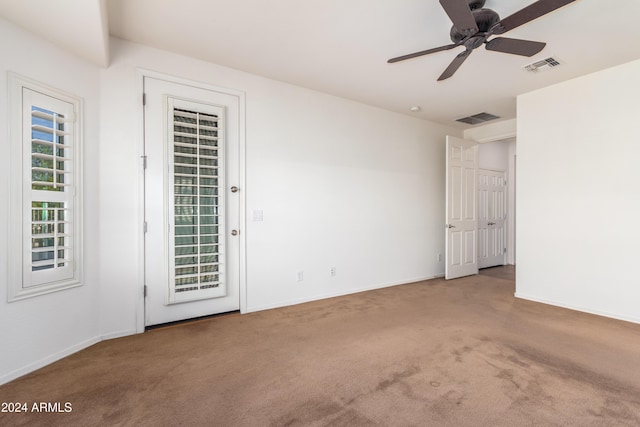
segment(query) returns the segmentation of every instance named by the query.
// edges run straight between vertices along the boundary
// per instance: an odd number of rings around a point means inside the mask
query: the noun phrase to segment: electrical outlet
[[[304,279],[304,272],[302,271],[298,271],[297,274],[297,280],[298,282],[302,282]]]
[[[442,262],[442,254],[439,253],[437,256],[437,262]]]
[[[336,277],[336,267],[331,267],[330,270],[330,276],[334,277],[335,275]]]

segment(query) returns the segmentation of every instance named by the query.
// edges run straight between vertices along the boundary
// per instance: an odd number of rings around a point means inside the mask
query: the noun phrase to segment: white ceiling
[[[548,42],[541,54],[529,58],[477,49],[452,78],[441,82],[435,81],[461,48],[393,64],[385,63],[389,58],[450,43],[449,35],[450,21],[437,0],[107,0],[108,28],[112,36],[201,59],[256,74],[464,129],[470,125],[457,124],[454,119],[486,111],[506,119],[516,117],[516,95],[562,81],[640,58],[639,0],[580,0],[510,32],[504,36]],[[100,65],[102,57],[108,57],[108,44],[96,37],[106,16],[93,13],[64,15],[65,26],[43,26],[36,17],[42,15],[59,16],[60,5],[73,5],[92,10],[100,9],[105,0],[0,0],[0,15]],[[503,18],[530,4],[534,0],[487,0],[485,7],[495,10]],[[549,56],[560,59],[562,66],[536,74],[523,71],[523,66]],[[409,113],[409,107],[422,106],[422,113]],[[95,43],[93,51],[77,43]]]
[[[29,31],[63,48],[100,66],[107,66],[109,62],[108,41],[108,17],[105,0],[0,0],[0,17],[23,27]]]

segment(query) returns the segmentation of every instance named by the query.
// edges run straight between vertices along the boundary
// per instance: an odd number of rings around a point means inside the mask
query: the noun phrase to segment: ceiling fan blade
[[[467,0],[440,0],[441,5],[453,23],[455,28],[462,34],[467,35],[471,35],[476,33],[478,29],[475,19],[469,7]]]
[[[536,19],[555,10],[574,2],[576,0],[539,0],[507,17],[498,22],[490,32],[494,34],[502,34],[513,29]]]
[[[496,37],[486,43],[486,49],[488,50],[512,54],[530,57],[540,52],[546,45],[546,43],[526,40],[500,37]]]
[[[442,51],[449,50],[460,45],[458,44],[451,44],[449,45],[443,46],[426,50],[413,53],[393,58],[386,61],[389,63],[393,63],[405,60],[414,58],[425,55]]]
[[[444,80],[454,75],[454,74],[462,64],[471,54],[472,50],[465,50],[465,51],[457,55],[447,68],[441,75],[438,79],[438,81]]]

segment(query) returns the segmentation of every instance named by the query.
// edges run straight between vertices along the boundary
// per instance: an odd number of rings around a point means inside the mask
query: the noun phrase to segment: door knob
[[[238,187],[236,186],[232,186],[230,189],[232,193],[235,193],[239,191]]]
[[[234,229],[234,230],[231,231],[231,235],[233,236],[237,236],[239,233],[239,231]]]
[[[450,228],[454,228],[456,227],[450,224],[448,224],[447,223],[446,228],[452,229]]]

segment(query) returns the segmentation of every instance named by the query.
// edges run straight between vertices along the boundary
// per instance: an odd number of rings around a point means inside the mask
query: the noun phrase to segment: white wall
[[[444,135],[462,135],[453,129],[204,62],[112,39],[112,65],[100,70],[5,22],[0,20],[0,39],[12,41],[0,45],[0,99],[6,99],[6,73],[8,69],[82,97],[85,104],[84,140],[85,170],[85,286],[7,304],[7,267],[8,239],[8,157],[0,158],[0,193],[2,197],[0,241],[0,384],[100,340],[139,332],[142,318],[142,298],[141,137],[139,67],[246,92],[246,199],[248,218],[254,209],[264,210],[264,222],[247,222],[247,289],[246,312],[443,275],[444,265],[437,262],[437,255],[444,252]],[[6,102],[0,102],[0,133],[7,135]],[[296,271],[305,271],[305,281],[296,283]],[[336,266],[337,276],[331,279],[328,268]]]
[[[8,253],[21,249],[8,246],[8,228],[16,226],[9,223],[9,155],[0,158],[0,384],[51,362],[99,340],[98,297],[98,276],[99,244],[98,227],[100,216],[98,208],[98,116],[99,76],[97,68],[0,19],[0,125],[0,145],[4,154],[9,151],[7,120],[7,72],[12,71],[51,86],[76,95],[84,99],[84,164],[85,168],[84,185],[84,286],[28,299],[7,303]]]
[[[636,225],[640,216],[640,169],[636,163],[640,156],[640,86],[637,82],[640,74],[640,60],[520,96],[518,100],[518,186],[517,225],[518,243],[517,296],[640,323],[640,283],[636,269],[640,247],[640,229]]]
[[[140,247],[141,223],[139,219],[139,157],[141,150],[137,67],[246,92],[246,180],[247,312],[443,275],[445,265],[437,262],[437,254],[444,251],[444,141],[446,133],[460,135],[459,131],[298,87],[162,51],[112,39],[112,65],[101,75],[101,239],[103,250],[101,305],[102,332],[116,336],[132,332],[137,327],[134,318],[140,319]],[[252,211],[260,209],[264,214],[264,222],[251,222]],[[115,176],[109,172],[109,165],[119,165],[119,173]],[[304,271],[304,282],[296,282],[296,271]],[[124,218],[119,214],[124,208],[132,214]],[[337,277],[330,277],[330,267],[336,267]]]
[[[509,146],[512,141],[495,141],[497,142],[483,143],[479,145],[479,168],[484,169],[503,171],[508,172],[509,168]]]

